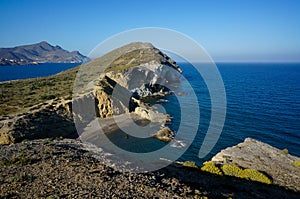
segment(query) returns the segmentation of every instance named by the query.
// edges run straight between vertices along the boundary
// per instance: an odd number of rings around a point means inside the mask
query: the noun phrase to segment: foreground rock
[[[277,186],[258,183],[230,177],[212,175],[199,170],[186,168],[174,163],[174,164],[155,172],[141,174],[137,173],[121,172],[111,167],[112,166],[111,160],[115,157],[105,153],[100,149],[72,140],[55,140],[46,139],[42,140],[26,141],[21,143],[0,146],[0,159],[1,163],[0,172],[0,198],[231,198],[299,198],[299,193],[291,192]]]
[[[246,138],[244,142],[232,147],[227,148],[223,150],[214,156],[211,161],[216,164],[222,164],[220,165],[229,164],[234,164],[243,168],[249,168],[257,170],[265,173],[270,176],[274,184],[276,184],[293,190],[300,191],[300,158],[293,156],[289,154],[284,150],[280,150],[271,146],[267,144],[250,138]]]

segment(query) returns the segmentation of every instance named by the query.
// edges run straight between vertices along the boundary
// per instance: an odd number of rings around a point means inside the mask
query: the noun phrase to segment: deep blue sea
[[[193,160],[199,163],[209,159],[218,152],[226,147],[235,145],[249,137],[265,142],[280,149],[288,148],[290,154],[300,156],[300,64],[282,63],[220,63],[216,64],[222,77],[225,87],[227,99],[227,111],[225,124],[220,138],[210,154],[203,159],[199,160],[198,156],[198,152],[208,128],[210,119],[210,96],[206,85],[201,77],[190,64],[184,63],[179,64],[184,71],[183,74],[196,92],[200,108],[200,127],[196,137],[186,153],[181,158],[181,160]],[[169,102],[164,104],[168,112],[173,118],[172,127],[176,129],[180,122],[180,118],[175,118],[181,108],[173,108],[178,106],[174,96],[168,96]],[[183,82],[178,90],[185,91],[185,82]],[[188,96],[186,97],[186,105],[190,104]],[[190,122],[192,126],[195,122],[191,117]]]
[[[187,151],[179,160],[192,160],[200,163],[211,158],[215,154],[226,147],[235,145],[242,141],[247,137],[258,139],[280,149],[288,148],[290,154],[300,156],[300,64],[280,63],[218,63],[217,65],[223,80],[225,86],[227,101],[227,112],[225,124],[220,138],[210,154],[203,159],[198,159],[198,152],[208,127],[210,120],[210,96],[205,83],[201,77],[189,63],[180,63],[179,65],[184,69],[183,75],[187,80],[182,82],[176,92],[187,92],[183,97],[183,102],[182,106],[191,107],[191,111],[193,111],[189,100],[189,96],[186,86],[187,81],[191,84],[197,96],[200,107],[200,126],[195,139]],[[5,81],[15,79],[20,79],[33,77],[48,76],[75,66],[79,64],[43,64],[35,66],[0,66],[0,81]],[[166,110],[173,118],[171,126],[176,129],[180,123],[180,108],[177,101],[174,96],[167,96],[168,102],[162,104]],[[187,125],[193,126],[196,123],[192,117]],[[174,138],[180,141],[180,137]]]
[[[11,66],[0,66],[0,82],[3,81],[13,80],[20,79],[31,78],[47,76],[52,75],[67,69],[80,65],[81,64],[75,63],[58,63],[60,64],[54,63],[45,63],[43,64],[35,65],[31,65]]]

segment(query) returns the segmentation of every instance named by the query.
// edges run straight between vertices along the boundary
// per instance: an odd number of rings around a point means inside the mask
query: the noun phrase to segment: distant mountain
[[[28,64],[51,63],[80,63],[88,59],[87,57],[81,54],[77,51],[70,52],[61,48],[59,45],[53,46],[48,43],[44,41],[39,43],[35,44],[19,46],[12,48],[0,48],[0,65],[24,65]]]

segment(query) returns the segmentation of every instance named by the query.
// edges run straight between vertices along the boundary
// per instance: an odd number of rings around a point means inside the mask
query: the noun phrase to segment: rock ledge
[[[216,164],[234,164],[241,167],[255,169],[265,173],[273,179],[273,183],[296,191],[300,191],[300,167],[296,164],[300,162],[300,158],[286,153],[284,150],[280,150],[269,145],[265,143],[250,138],[246,138],[243,142],[235,146],[226,148],[214,156],[211,161]]]

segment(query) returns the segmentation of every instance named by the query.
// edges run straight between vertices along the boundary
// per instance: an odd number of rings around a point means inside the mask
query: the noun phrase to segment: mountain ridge
[[[54,46],[45,41],[43,41],[35,44],[23,45],[10,48],[0,48],[0,65],[26,65],[44,63],[81,63],[89,59],[78,51],[73,51],[69,52],[58,45]]]

